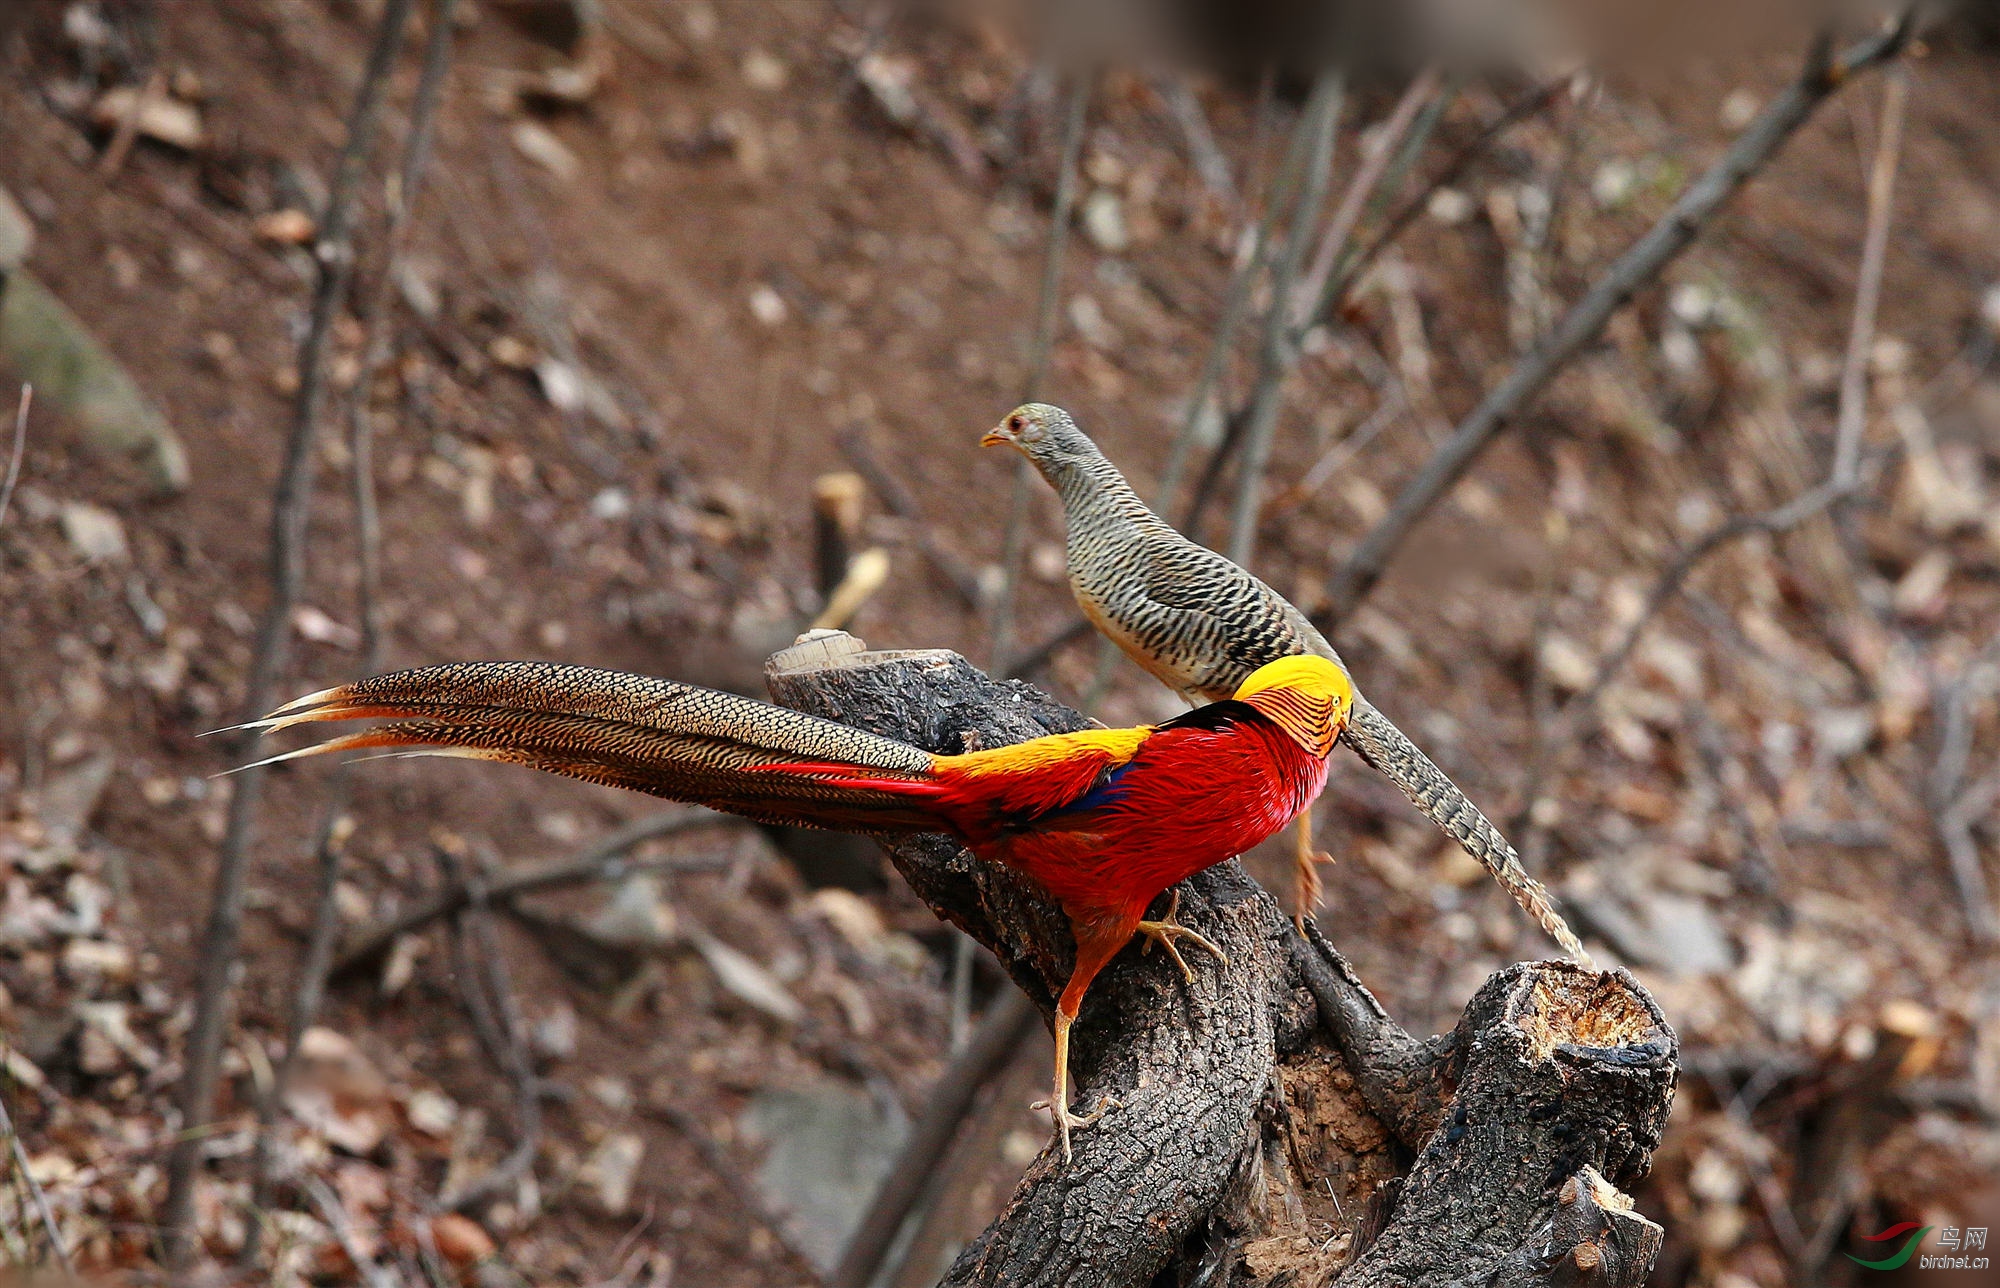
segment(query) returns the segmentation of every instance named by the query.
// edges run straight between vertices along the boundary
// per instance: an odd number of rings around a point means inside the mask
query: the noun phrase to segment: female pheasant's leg
[[[1306,921],[1315,914],[1320,901],[1322,885],[1317,866],[1334,861],[1327,852],[1314,849],[1312,813],[1309,805],[1297,818],[1295,862],[1295,922],[1303,934]]]
[[[1171,893],[1171,901],[1165,916],[1158,921],[1142,920],[1135,926],[1136,932],[1148,937],[1147,951],[1156,941],[1171,957],[1183,975],[1185,982],[1191,985],[1194,981],[1193,972],[1181,955],[1175,943],[1176,939],[1187,939],[1208,950],[1226,967],[1229,963],[1228,955],[1217,945],[1198,932],[1177,922],[1179,891],[1176,887]]]

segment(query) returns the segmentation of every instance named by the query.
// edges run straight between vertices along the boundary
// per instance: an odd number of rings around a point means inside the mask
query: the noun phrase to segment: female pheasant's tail
[[[364,719],[392,721],[257,762],[267,764],[331,752],[372,749],[501,761],[735,813],[758,821],[868,832],[943,831],[939,818],[924,806],[935,762],[929,753],[897,741],[748,698],[682,683],[584,667],[528,662],[477,662],[400,671],[309,694],[244,727],[272,732],[304,724]]]
[[[1418,808],[1486,867],[1490,874],[1574,961],[1591,967],[1591,957],[1554,906],[1545,887],[1525,870],[1515,849],[1463,792],[1382,713],[1358,697],[1344,738],[1365,762],[1394,781]]]

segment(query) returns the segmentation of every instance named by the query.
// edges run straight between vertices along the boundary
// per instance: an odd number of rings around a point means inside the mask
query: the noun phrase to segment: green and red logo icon
[[[1848,1258],[1864,1268],[1887,1271],[1901,1268],[1912,1258],[1923,1238],[1934,1227],[1920,1226],[1914,1221],[1904,1221],[1877,1234],[1859,1237],[1865,1242],[1883,1243],[1908,1234],[1907,1238],[1896,1252],[1880,1260],[1865,1260],[1850,1253]]]

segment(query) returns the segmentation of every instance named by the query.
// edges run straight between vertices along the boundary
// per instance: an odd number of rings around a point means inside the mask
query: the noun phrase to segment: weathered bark
[[[1183,885],[1179,916],[1229,953],[1227,968],[1199,955],[1191,987],[1165,959],[1130,948],[1094,982],[1073,1036],[1079,1105],[1113,1102],[1099,1123],[1076,1134],[1073,1163],[1048,1150],[1030,1167],[1005,1212],[961,1254],[945,1285],[1370,1285],[1640,1285],[1659,1245],[1658,1227],[1633,1213],[1615,1187],[1643,1177],[1673,1098],[1678,1043],[1653,1002],[1630,976],[1547,962],[1516,965],[1487,981],[1453,1033],[1421,1042],[1399,1028],[1318,933],[1303,941],[1277,904],[1230,861]],[[949,651],[867,652],[853,637],[825,632],[772,658],[766,674],[776,701],[943,752],[1086,727],[1086,718],[1020,682],[992,680]],[[889,857],[921,899],[989,948],[1046,1016],[1069,971],[1073,947],[1063,914],[1024,879],[937,836],[895,844]]]

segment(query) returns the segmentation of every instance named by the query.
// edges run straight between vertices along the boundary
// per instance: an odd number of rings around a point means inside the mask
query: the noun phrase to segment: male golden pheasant
[[[1222,697],[1256,670],[1286,656],[1314,655],[1346,670],[1334,648],[1296,607],[1236,563],[1187,539],[1153,512],[1065,411],[1052,405],[1031,403],[1017,408],[981,440],[983,446],[1010,445],[1022,453],[1059,494],[1066,521],[1068,574],[1074,597],[1088,618],[1138,665],[1192,702]],[[1517,852],[1453,782],[1384,715],[1357,693],[1343,739],[1367,763],[1390,778],[1422,812],[1471,853],[1569,955],[1587,964],[1589,957],[1540,886],[1522,867]],[[1320,886],[1307,814],[1300,815],[1297,879],[1301,920],[1317,906]]]
[[[963,755],[935,755],[903,743],[748,698],[664,680],[578,667],[526,662],[465,663],[398,672],[307,695],[250,726],[273,731],[300,724],[361,719],[394,721],[272,758],[268,763],[332,751],[379,748],[503,761],[733,812],[759,821],[883,834],[945,832],[983,858],[1013,867],[1044,888],[1069,917],[1076,943],[1075,966],[1057,1002],[1055,1091],[1050,1105],[1068,1158],[1070,1129],[1096,1120],[1069,1113],[1066,1092],[1069,1032],[1091,980],[1138,931],[1162,943],[1190,982],[1193,976],[1173,942],[1183,937],[1223,956],[1213,943],[1172,919],[1145,920],[1146,908],[1164,890],[1273,836],[1307,807],[1325,784],[1327,756],[1349,717],[1353,694],[1344,670],[1318,657],[1288,657],[1249,673],[1231,697],[1157,726],[1065,733]]]

